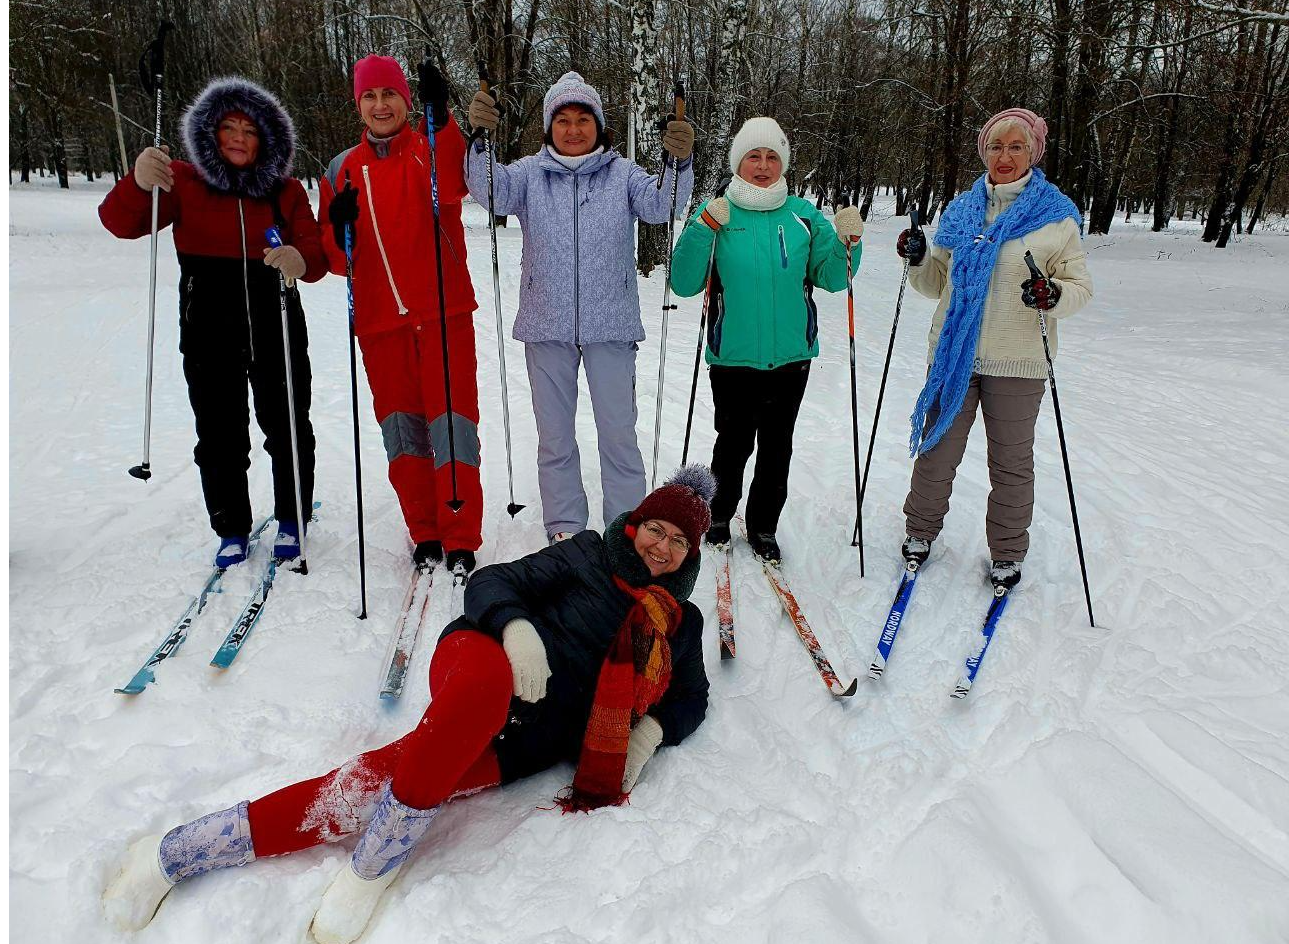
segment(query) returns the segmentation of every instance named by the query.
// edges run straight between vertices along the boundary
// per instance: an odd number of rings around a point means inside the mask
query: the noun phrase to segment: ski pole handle
[[[1024,257],[1033,279],[1045,279],[1045,277],[1036,264],[1031,252],[1027,250]]]
[[[265,237],[271,248],[281,248],[284,244],[279,231],[275,225],[265,230]]]
[[[685,92],[682,80],[678,79],[675,84],[673,92],[674,96],[673,109],[675,116],[675,120],[684,120],[685,104]]]
[[[920,231],[919,213],[915,204],[909,211],[909,217],[912,231]]]

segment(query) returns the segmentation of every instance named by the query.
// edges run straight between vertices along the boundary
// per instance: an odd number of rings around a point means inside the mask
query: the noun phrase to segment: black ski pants
[[[745,516],[749,534],[775,534],[786,498],[795,424],[808,381],[810,360],[794,362],[770,370],[742,367],[710,366],[709,375],[713,395],[716,436],[711,467],[719,485],[711,507],[713,521],[730,521],[742,496],[745,467],[755,446],[757,455]]]
[[[241,260],[210,260],[235,264],[235,271],[225,265],[188,264],[182,271],[180,293],[180,350],[198,437],[194,453],[212,529],[221,537],[247,535],[253,526],[247,475],[251,449],[247,387],[248,380],[257,423],[265,437],[264,447],[271,458],[275,517],[280,521],[295,521],[297,517],[285,373],[279,290],[275,272],[256,262],[251,263],[253,277],[244,284]],[[315,440],[310,420],[311,376],[305,320],[297,291],[287,292],[301,486],[301,505],[307,519],[312,505]]]

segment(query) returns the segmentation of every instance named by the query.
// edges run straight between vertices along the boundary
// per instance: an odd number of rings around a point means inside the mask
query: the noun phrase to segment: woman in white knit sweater
[[[1076,207],[1035,166],[1043,156],[1047,126],[1041,116],[1015,107],[992,117],[978,135],[978,150],[987,172],[946,207],[929,251],[921,230],[904,230],[897,243],[897,252],[910,263],[909,282],[921,294],[939,300],[930,331],[927,379],[912,417],[911,450],[916,459],[905,505],[907,536],[901,552],[914,568],[926,560],[948,510],[954,478],[979,404],[984,415],[991,486],[985,530],[992,558],[990,577],[996,586],[1011,588],[1018,583],[1028,547],[1034,497],[1033,432],[1045,386],[1046,364],[1037,311],[1045,311],[1052,356],[1057,352],[1057,322],[1081,309],[1091,299],[1092,287],[1081,242],[1081,218]],[[1031,279],[1024,257],[1030,251],[1044,277]]]

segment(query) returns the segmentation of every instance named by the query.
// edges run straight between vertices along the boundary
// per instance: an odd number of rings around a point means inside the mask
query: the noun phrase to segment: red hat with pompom
[[[665,484],[649,494],[628,517],[626,524],[630,536],[634,536],[635,527],[647,520],[665,521],[681,529],[691,545],[689,556],[697,555],[703,538],[711,524],[710,504],[716,492],[716,480],[710,469],[700,464],[691,464],[678,469]]]

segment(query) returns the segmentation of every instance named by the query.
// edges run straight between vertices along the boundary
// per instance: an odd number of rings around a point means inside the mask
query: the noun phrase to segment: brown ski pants
[[[908,535],[931,541],[937,537],[942,528],[958,466],[962,460],[978,403],[984,417],[991,488],[986,519],[986,535],[993,560],[1022,561],[1029,547],[1028,529],[1032,520],[1034,499],[1034,429],[1045,387],[1044,380],[974,374],[956,420],[933,449],[917,457],[904,510]],[[928,428],[935,423],[939,411],[932,409],[925,420]]]

